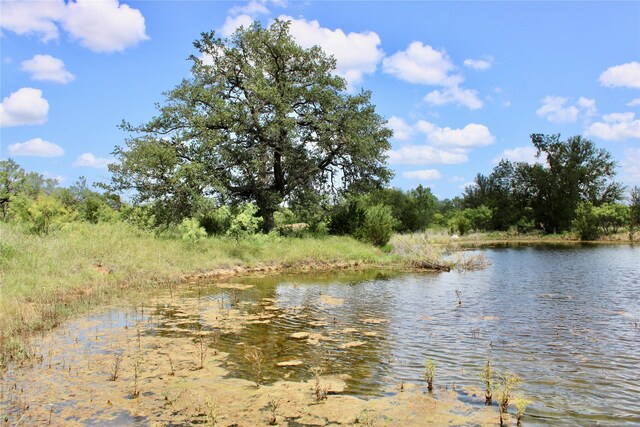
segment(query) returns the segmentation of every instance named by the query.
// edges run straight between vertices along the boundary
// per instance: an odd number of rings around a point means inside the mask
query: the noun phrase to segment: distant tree
[[[633,241],[636,232],[640,226],[640,187],[635,186],[631,189],[630,194],[629,217],[628,221],[629,235],[629,239]]]
[[[297,192],[336,193],[348,188],[363,191],[382,186],[392,177],[385,163],[391,132],[370,102],[371,94],[365,91],[352,95],[345,94],[346,80],[335,75],[336,61],[317,47],[306,49],[300,47],[289,33],[289,23],[277,20],[268,28],[262,28],[259,23],[240,29],[227,40],[216,38],[213,32],[205,33],[194,44],[199,53],[190,57],[193,63],[191,77],[166,94],[166,104],[159,109],[159,115],[140,127],[124,122],[122,128],[136,135],[126,140],[126,147],[117,147],[114,152],[118,161],[108,166],[114,177],[107,187],[115,190],[135,190],[137,202],[152,201],[165,206],[166,219],[176,222],[195,213],[198,197],[222,195],[235,202],[254,202],[258,208],[257,214],[263,218],[263,231],[267,232],[274,227],[274,213],[283,202],[290,201]]]
[[[577,207],[572,224],[574,230],[579,236],[581,240],[594,240],[601,236],[598,218],[591,202],[580,202]]]
[[[21,195],[33,199],[37,198],[41,193],[50,194],[55,191],[58,183],[56,179],[46,178],[35,172],[27,172],[14,161],[11,159],[0,161],[0,213],[2,221],[8,221],[10,214],[10,204],[17,196]]]

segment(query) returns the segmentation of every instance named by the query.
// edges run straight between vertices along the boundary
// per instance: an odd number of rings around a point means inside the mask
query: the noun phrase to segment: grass
[[[186,276],[221,269],[272,267],[276,269],[322,268],[338,264],[397,267],[401,263],[398,257],[347,237],[331,237],[311,239],[277,238],[262,235],[237,242],[231,239],[211,237],[194,244],[173,238],[162,238],[123,223],[101,224],[72,223],[48,236],[38,236],[27,233],[14,224],[0,223],[0,368],[9,360],[29,357],[29,338],[34,332],[51,329],[70,316],[85,312],[95,305],[114,301],[137,289],[156,287],[179,282]]]

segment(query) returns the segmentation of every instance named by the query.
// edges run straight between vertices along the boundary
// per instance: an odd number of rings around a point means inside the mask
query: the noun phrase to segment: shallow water
[[[482,271],[393,275],[372,272],[232,279],[244,289],[234,289],[224,285],[196,283],[148,299],[145,306],[118,308],[86,318],[79,334],[68,334],[69,351],[105,353],[118,351],[103,338],[98,346],[98,338],[133,330],[137,322],[144,322],[143,334],[165,341],[219,331],[218,341],[206,344],[229,354],[223,365],[231,377],[254,379],[253,365],[244,358],[246,346],[258,346],[264,353],[262,380],[267,383],[284,378],[295,381],[309,379],[311,366],[320,366],[325,374],[347,374],[347,393],[362,396],[382,396],[397,393],[400,384],[422,384],[425,358],[436,361],[436,387],[457,389],[459,399],[480,408],[484,400],[464,392],[467,386],[483,387],[478,374],[489,357],[498,371],[508,370],[523,377],[522,391],[533,400],[523,421],[527,425],[640,425],[640,248],[628,246],[521,246],[482,250],[494,263]],[[279,367],[277,362],[300,361],[299,366]],[[297,339],[290,336],[301,331],[311,334]],[[65,361],[64,351],[55,357]]]

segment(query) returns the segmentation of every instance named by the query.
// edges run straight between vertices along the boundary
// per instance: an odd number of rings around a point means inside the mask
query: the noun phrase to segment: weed
[[[207,397],[204,402],[207,409],[207,424],[213,427],[218,426],[219,416],[216,403],[209,397]]]
[[[324,370],[320,367],[313,367],[309,369],[314,375],[314,393],[317,403],[327,399],[328,392],[328,388],[321,383],[321,375]]]
[[[244,356],[246,360],[250,362],[250,365],[253,372],[256,385],[256,388],[260,386],[262,375],[262,370],[264,361],[264,357],[262,349],[256,346],[248,346],[245,348],[245,352]]]
[[[458,303],[458,306],[461,306],[462,304],[461,295],[461,291],[456,289],[455,292]]]
[[[202,331],[202,327],[199,323],[197,327],[197,332],[195,340],[195,344],[198,355],[199,364],[197,369],[203,369],[206,356],[208,349],[206,338],[206,332]]]
[[[133,398],[137,398],[140,394],[139,380],[140,380],[141,367],[142,361],[140,356],[139,355],[135,357],[134,366],[134,379],[133,390],[131,396]]]
[[[480,375],[480,378],[483,382],[485,386],[485,405],[492,405],[492,391],[494,387],[493,373],[492,366],[490,358],[486,363]]]
[[[269,425],[276,425],[277,423],[277,411],[280,405],[280,399],[275,398],[271,398],[268,403],[266,407],[266,408],[269,412],[269,419],[268,421]]]
[[[433,382],[435,374],[436,365],[435,364],[431,358],[427,358],[425,364],[425,373],[424,373],[427,384],[428,391],[431,393],[433,392]]]
[[[509,372],[508,370],[502,375],[501,375],[498,382],[493,385],[492,394],[495,396],[498,403],[500,416],[500,426],[504,425],[503,414],[507,414],[508,407],[514,391],[516,390],[522,379],[516,375]]]
[[[123,359],[123,355],[120,353],[116,353],[115,355],[114,353],[114,358],[109,379],[111,381],[116,381],[119,375],[119,370],[121,363]]]
[[[370,427],[374,425],[375,418],[372,414],[371,416],[371,410],[365,409],[363,409],[357,416],[355,420],[354,419],[354,424],[359,424],[366,427]]]
[[[167,353],[168,358],[170,366],[170,371],[169,375],[172,376],[176,375],[175,374],[175,371],[173,361],[170,353]]]
[[[521,420],[525,413],[526,409],[531,402],[531,401],[527,399],[523,394],[517,394],[514,399],[514,404],[516,411],[517,425],[521,427]]]

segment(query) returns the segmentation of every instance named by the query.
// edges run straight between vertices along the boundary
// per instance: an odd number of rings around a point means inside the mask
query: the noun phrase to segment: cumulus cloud
[[[415,133],[424,134],[425,144],[416,144],[399,148],[388,152],[390,163],[407,164],[456,164],[468,161],[468,150],[477,147],[487,146],[494,143],[495,139],[486,126],[479,124],[471,123],[460,129],[453,129],[449,127],[440,127],[428,121],[421,120],[410,126],[400,118],[394,117],[394,126],[400,129],[405,141],[411,139]]]
[[[496,164],[503,160],[508,160],[512,162],[523,162],[531,164],[538,163],[544,163],[546,160],[546,154],[542,152],[540,157],[536,157],[537,151],[534,147],[528,146],[523,147],[518,147],[510,149],[506,149],[498,156],[493,159],[493,163]]]
[[[601,116],[603,121],[593,123],[585,130],[585,135],[599,138],[610,141],[620,141],[628,139],[640,139],[640,119],[635,119],[635,113],[630,112],[624,113],[614,113]]]
[[[49,105],[46,99],[42,98],[42,91],[37,89],[26,87],[12,93],[3,99],[0,105],[0,127],[6,127],[42,124],[47,121]]]
[[[463,62],[464,66],[476,70],[483,71],[488,69],[491,68],[492,64],[492,58],[489,58],[485,59],[465,59]]]
[[[108,157],[97,157],[91,153],[84,153],[77,157],[77,158],[73,164],[73,166],[78,167],[89,167],[99,169],[103,169],[107,168],[108,164],[113,163],[115,159]]]
[[[14,156],[48,157],[59,157],[64,154],[64,150],[60,146],[40,138],[35,138],[23,143],[16,143],[8,146],[8,151],[9,155]]]
[[[437,180],[441,179],[442,177],[441,173],[435,169],[425,169],[421,170],[417,170],[404,172],[403,171],[402,176],[409,179],[414,179],[426,181]]]
[[[12,31],[19,35],[32,34],[40,35],[42,41],[47,41],[59,38],[59,27],[63,28],[71,37],[85,47],[96,52],[108,52],[121,51],[140,42],[148,39],[145,30],[145,20],[140,11],[125,4],[121,4],[116,0],[77,0],[66,3],[62,0],[49,1],[3,2],[2,28]]]
[[[427,94],[424,99],[428,103],[435,106],[439,106],[452,103],[458,105],[462,105],[474,110],[482,108],[483,103],[479,98],[476,90],[468,89],[463,89],[458,86],[454,86],[440,90],[435,90]]]
[[[55,82],[65,84],[74,80],[75,76],[66,69],[63,61],[50,55],[35,55],[32,59],[26,60],[21,63],[21,69],[31,74],[31,78],[34,80]]]
[[[412,136],[414,132],[414,128],[406,123],[403,119],[393,116],[387,121],[387,125],[393,132],[393,139],[400,141],[405,141],[409,140]]]
[[[611,87],[619,87],[640,88],[640,62],[634,62],[636,61],[628,63],[610,67],[600,75],[599,80],[602,86]]]
[[[573,123],[577,121],[579,117],[588,118],[596,115],[596,104],[595,100],[584,97],[580,97],[574,105],[569,104],[569,99],[565,97],[553,96],[547,96],[541,100],[542,106],[536,112],[537,115],[554,123]]]
[[[456,68],[445,50],[440,51],[419,41],[415,41],[410,44],[406,50],[397,52],[391,56],[384,59],[383,64],[383,71],[408,82],[429,85],[452,86],[462,83],[463,79],[459,74],[455,74]]]
[[[444,150],[435,148],[428,145],[412,145],[410,146],[402,147],[396,150],[391,150],[387,153],[389,157],[389,162],[393,164],[408,164],[412,165],[433,164],[458,164],[468,162],[468,156],[465,149]]]
[[[640,98],[636,98],[634,99],[628,103],[627,102],[627,106],[631,107],[640,106]]]
[[[227,37],[233,34],[238,28],[242,27],[246,28],[253,24],[254,18],[250,16],[245,14],[234,16],[227,16],[223,25],[220,30],[220,32],[223,36]]]
[[[575,122],[577,119],[579,111],[577,107],[573,106],[565,106],[568,100],[567,98],[555,96],[546,96],[542,101],[542,106],[535,112],[539,116],[545,118],[549,121],[554,123]]]
[[[374,73],[378,64],[384,56],[384,52],[379,47],[381,40],[377,33],[370,31],[345,33],[342,29],[338,28],[334,30],[320,26],[318,20],[308,21],[283,15],[278,19],[291,21],[290,33],[303,48],[309,48],[316,45],[322,48],[326,53],[335,57],[337,64],[337,73],[346,79],[350,89],[361,83],[365,75]]]
[[[59,38],[59,32],[57,24],[65,15],[65,4],[63,0],[58,0],[54,1],[10,1],[2,2],[2,13],[0,21],[0,28],[9,30],[19,35],[37,35],[44,43]]]
[[[437,128],[427,135],[427,139],[430,143],[439,145],[466,148],[479,147],[493,144],[495,140],[494,136],[490,132],[488,128],[484,125],[472,123],[461,129],[453,129],[448,127],[442,128]]]

